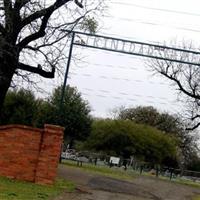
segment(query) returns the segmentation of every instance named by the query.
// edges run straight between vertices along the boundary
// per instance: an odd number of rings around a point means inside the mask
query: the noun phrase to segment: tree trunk
[[[74,137],[70,138],[69,144],[69,148],[72,149],[74,146],[74,138],[72,138]]]
[[[0,66],[0,111],[1,111],[4,101],[5,97],[9,87],[10,87],[11,81],[13,76],[12,72],[11,74],[7,74],[3,72],[2,71]]]
[[[18,61],[18,57],[16,51],[13,49],[11,49],[6,46],[0,48],[0,113],[5,99],[6,94],[10,86],[13,76],[15,72],[15,70],[17,66]]]

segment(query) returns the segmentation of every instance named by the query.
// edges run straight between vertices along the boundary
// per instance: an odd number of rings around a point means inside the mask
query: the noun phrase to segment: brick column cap
[[[0,126],[0,130],[9,129],[16,128],[29,130],[33,131],[37,131],[41,132],[43,129],[33,127],[24,125],[16,124],[12,124],[8,125],[2,125]]]
[[[64,131],[65,129],[65,128],[57,125],[45,124],[44,127],[45,129],[49,129],[59,131]]]

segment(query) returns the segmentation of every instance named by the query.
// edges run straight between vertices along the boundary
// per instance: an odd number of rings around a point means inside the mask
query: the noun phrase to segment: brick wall
[[[0,176],[5,176],[11,178],[33,182],[41,184],[52,184],[56,176],[56,172],[59,158],[60,154],[60,149],[63,137],[63,133],[64,129],[62,127],[50,125],[45,125],[43,129],[39,129],[26,126],[18,125],[9,125],[7,126],[0,126]]]

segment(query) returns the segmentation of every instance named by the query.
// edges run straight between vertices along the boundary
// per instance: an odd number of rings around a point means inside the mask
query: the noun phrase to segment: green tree
[[[137,124],[130,121],[124,120],[98,120],[93,123],[92,128],[92,132],[88,139],[85,143],[84,148],[95,151],[100,151],[105,152],[111,155],[121,156],[126,158],[132,155],[136,156],[138,159],[154,163],[160,164],[164,162],[168,158],[174,159],[176,156],[176,140],[170,136],[162,134],[160,131],[152,127],[145,125]]]
[[[33,126],[41,128],[43,128],[44,124],[47,123],[55,123],[54,117],[55,118],[54,108],[51,103],[50,103],[48,99],[47,100],[41,99],[37,99],[37,109],[35,110],[33,122]]]
[[[119,119],[128,120],[126,119],[133,121],[137,123],[150,125],[151,126],[155,127],[157,124],[159,116],[159,112],[154,108],[151,106],[147,106],[141,107],[143,106],[137,106],[139,107],[131,108],[121,108],[119,111],[117,118]]]
[[[188,170],[196,171],[200,172],[200,157],[195,154],[194,156],[193,154],[193,159],[191,159],[191,160],[188,164],[187,169],[188,167]]]
[[[2,118],[1,116],[0,123],[3,124],[17,124],[32,125],[33,123],[34,114],[37,109],[37,105],[36,100],[34,94],[30,91],[28,91],[21,89],[18,91],[16,90],[10,91],[7,93],[5,101],[1,114]]]
[[[186,125],[185,124],[179,117],[175,115],[171,115],[165,112],[161,113],[156,109],[151,106],[137,106],[139,107],[129,108],[120,108],[116,117],[116,118],[120,119],[133,121],[133,122],[141,124],[146,124],[154,127],[163,132],[163,134],[171,135],[175,136],[178,140],[179,142],[177,143],[178,147],[181,151],[180,152],[180,163],[184,162],[186,166],[190,161],[192,159],[192,155],[196,152],[197,154],[197,147],[196,138],[192,133],[191,135],[190,131],[185,129]]]
[[[84,140],[90,133],[91,124],[92,120],[90,114],[90,108],[87,102],[81,97],[81,93],[78,92],[76,88],[67,86],[65,91],[65,95],[63,100],[63,104],[61,106],[61,91],[62,87],[59,87],[55,89],[53,93],[48,100],[49,101],[40,101],[38,111],[36,122],[35,121],[36,126],[43,126],[44,123],[48,123],[60,125],[64,127],[65,127],[65,140],[66,140],[70,143],[70,147],[74,146],[74,141],[77,140]]]
[[[169,114],[165,112],[161,113],[155,108],[151,106],[137,106],[139,107],[127,108],[121,108],[118,113],[117,117],[118,119],[129,120],[136,122],[136,123],[149,125],[155,127],[160,130],[166,133],[177,134],[177,135],[180,134],[181,131],[183,131],[183,123],[178,116],[172,115]]]

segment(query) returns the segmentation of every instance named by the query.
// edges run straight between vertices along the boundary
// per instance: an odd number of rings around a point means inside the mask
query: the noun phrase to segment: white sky
[[[170,86],[168,80],[161,77],[153,76],[144,63],[145,58],[109,52],[98,50],[74,47],[73,51],[73,55],[78,55],[82,58],[80,62],[71,62],[70,71],[68,82],[71,86],[76,86],[83,95],[83,98],[87,100],[93,109],[92,115],[99,117],[105,117],[109,116],[109,110],[121,106],[151,105],[162,111],[167,111],[171,113],[181,112],[183,107],[177,100],[175,89]],[[126,39],[151,42],[163,44],[165,41],[168,45],[172,40],[181,41],[192,41],[197,47],[200,40],[200,2],[196,0],[132,0],[107,0],[108,9],[100,23],[104,27],[97,33],[99,34]],[[54,86],[63,80],[58,80],[48,81],[48,85]]]

